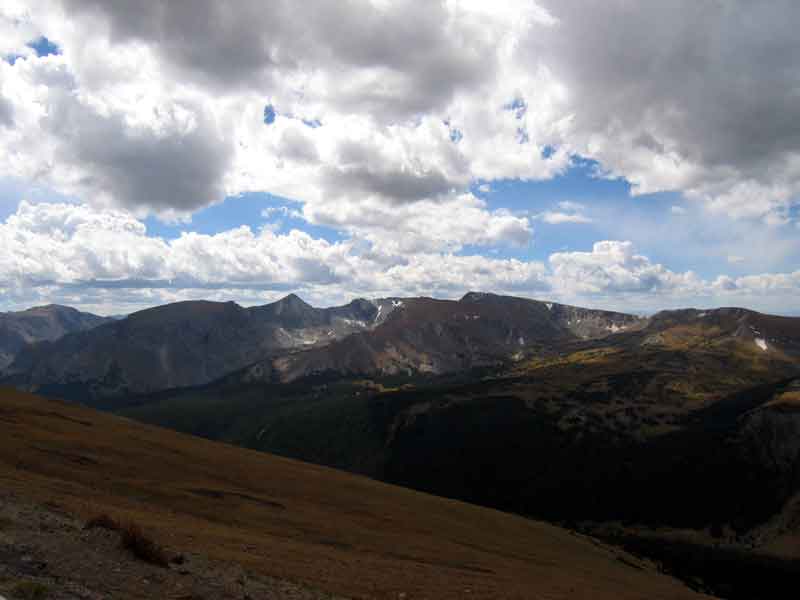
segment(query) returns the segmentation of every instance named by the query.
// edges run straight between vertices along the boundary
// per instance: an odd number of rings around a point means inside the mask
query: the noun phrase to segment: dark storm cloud
[[[65,164],[76,164],[86,171],[78,185],[109,195],[116,205],[133,210],[144,208],[157,213],[174,212],[186,214],[224,198],[222,179],[230,159],[230,148],[218,135],[212,123],[199,107],[189,107],[197,122],[193,128],[184,129],[169,122],[164,131],[132,126],[119,114],[101,115],[82,104],[67,98],[56,104],[46,122],[50,131],[59,141],[58,158]]]
[[[0,96],[0,126],[13,127],[13,112],[14,114],[13,106],[9,100]]]
[[[374,69],[376,81],[366,77],[362,85],[331,91],[340,101],[389,118],[403,118],[444,105],[460,87],[471,87],[492,72],[491,44],[470,28],[450,29],[446,10],[442,3],[395,2],[379,9],[365,2],[281,1],[267,3],[245,0],[229,3],[206,0],[176,0],[133,3],[122,0],[65,0],[68,11],[82,15],[99,17],[109,22],[112,41],[140,40],[153,45],[163,60],[182,73],[223,89],[236,87],[263,88],[272,77],[302,69]],[[378,90],[374,84],[377,80],[390,82],[388,89]]]
[[[560,23],[545,35],[529,41],[530,59],[544,61],[567,86],[578,108],[575,113],[576,127],[587,132],[628,132],[648,149],[671,149],[680,156],[706,168],[722,167],[735,169],[741,177],[768,178],[766,170],[800,151],[800,5],[794,0],[747,1],[687,0],[668,2],[631,2],[624,0],[548,0],[544,3]]]
[[[413,202],[422,198],[432,198],[444,194],[453,189],[454,183],[448,180],[445,175],[437,171],[428,171],[415,174],[397,169],[380,169],[360,165],[355,167],[329,167],[325,169],[322,180],[326,189],[332,196],[352,194],[358,192],[368,195],[374,195],[390,199],[396,202]]]

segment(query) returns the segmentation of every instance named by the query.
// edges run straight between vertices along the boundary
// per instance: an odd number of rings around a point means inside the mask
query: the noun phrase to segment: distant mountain
[[[79,311],[70,307],[51,304],[32,308],[23,311],[0,313],[0,370],[11,364],[18,353],[24,349],[27,345],[42,341],[53,341],[69,333],[88,330],[114,319]]]
[[[23,389],[82,401],[147,394],[167,389],[203,385],[247,367],[242,376],[251,379],[290,381],[321,373],[336,375],[412,373],[443,373],[504,364],[544,349],[549,352],[562,343],[598,338],[643,326],[645,321],[635,316],[491,294],[469,293],[459,301],[412,298],[357,299],[344,306],[319,309],[310,305],[294,294],[268,305],[244,308],[233,303],[181,302],[140,311],[92,331],[79,332],[50,343],[23,349],[6,370],[4,381]]]
[[[650,319],[647,327],[640,332],[641,343],[648,345],[689,348],[734,345],[745,347],[750,349],[755,348],[766,356],[776,358],[780,356],[800,357],[800,318],[769,315],[741,308],[720,308],[712,310],[689,309],[665,311],[656,314]]]
[[[51,342],[23,348],[6,371],[5,381],[21,388],[88,402],[97,398],[143,394],[170,388],[202,385],[249,364],[281,352],[327,344],[343,336],[373,327],[379,307],[365,300],[356,300],[345,306],[320,309],[312,307],[293,294],[274,303],[264,306],[244,308],[232,302],[224,303],[201,301],[180,302],[140,311],[92,330],[73,333]]]
[[[438,374],[499,365],[542,351],[551,352],[564,343],[604,337],[617,332],[635,330],[645,325],[646,321],[636,316],[500,295],[471,292],[458,301],[423,298],[391,299],[382,303],[383,320],[374,328],[338,341],[326,347],[288,355],[252,367],[244,377],[289,381],[312,375],[381,375],[427,373]]]

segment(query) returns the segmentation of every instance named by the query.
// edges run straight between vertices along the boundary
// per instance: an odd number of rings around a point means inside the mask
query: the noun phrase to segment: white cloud
[[[727,276],[719,276],[713,283],[713,287],[717,290],[729,293],[735,293],[741,296],[756,294],[791,294],[796,296],[800,291],[800,270],[790,273],[762,274],[745,276],[734,278]]]
[[[0,60],[0,175],[55,190],[87,205],[43,208],[24,205],[4,224],[0,276],[6,297],[36,287],[82,285],[91,280],[185,281],[179,285],[260,287],[305,285],[316,293],[343,294],[380,287],[394,293],[438,285],[448,291],[472,280],[510,289],[539,289],[543,281],[566,294],[722,293],[722,289],[763,289],[733,280],[717,286],[654,263],[622,242],[605,242],[586,253],[556,253],[546,265],[460,256],[472,248],[527,248],[534,238],[533,223],[599,223],[601,209],[564,201],[531,218],[497,207],[502,198],[494,181],[548,179],[565,172],[575,154],[599,160],[601,174],[626,177],[636,194],[675,189],[707,210],[707,218],[720,221],[714,235],[730,240],[729,217],[772,232],[795,221],[800,188],[800,104],[797,100],[798,13],[792,1],[660,4],[656,3],[551,1],[494,3],[448,0],[421,8],[417,2],[279,3],[266,9],[260,2],[151,2],[136,5],[88,0],[8,1],[0,9],[0,54],[21,56],[12,64]],[[269,212],[264,230],[237,229],[209,236],[190,233],[173,242],[146,235],[141,218],[185,219],[202,207],[249,191],[267,191],[299,203],[286,212]],[[766,271],[787,263],[797,246],[780,234],[748,234],[746,241],[764,248],[747,265]],[[333,227],[350,239],[333,244],[296,232],[278,235],[277,216]],[[43,34],[60,45],[61,55],[40,57],[26,44]],[[718,260],[740,255],[741,239],[718,244]],[[494,190],[491,206],[468,192],[477,181],[482,194]],[[608,237],[642,240],[617,230]],[[264,123],[267,104],[275,115]],[[436,270],[438,260],[453,272]],[[677,203],[671,214],[687,213]],[[411,286],[390,290],[400,280]]]
[[[349,232],[357,237],[368,241],[381,252],[393,254],[440,251],[458,251],[468,244],[481,246],[504,245],[525,246],[533,240],[533,230],[527,217],[516,216],[504,210],[489,211],[484,201],[471,194],[452,195],[435,200],[425,200],[414,203],[396,206],[390,206],[378,201],[356,203],[322,204],[306,204],[303,215],[310,222],[329,226]]]
[[[585,206],[582,204],[570,201],[562,201],[557,204],[558,210],[552,211],[546,211],[538,215],[537,218],[549,224],[558,224],[571,223],[582,224],[591,223],[592,219],[584,214]]]
[[[47,184],[65,193],[91,199],[95,205],[124,207],[140,213],[155,212],[167,217],[184,215],[223,198],[225,194],[222,177],[228,168],[231,148],[218,126],[211,103],[206,99],[188,94],[163,95],[145,85],[129,90],[104,89],[92,94],[81,85],[81,76],[64,56],[50,55],[42,58],[30,57],[10,65],[2,62],[4,99],[13,107],[13,127],[0,130],[0,158],[4,175]]]
[[[23,201],[16,212],[0,225],[0,287],[7,302],[45,295],[55,298],[85,295],[83,303],[97,303],[98,290],[118,290],[117,304],[126,304],[125,298],[134,295],[141,302],[145,293],[152,304],[187,295],[179,290],[206,290],[206,296],[218,296],[221,290],[239,290],[235,296],[252,297],[254,292],[294,289],[310,290],[314,297],[342,298],[351,295],[414,293],[452,293],[478,285],[493,289],[536,289],[544,285],[544,265],[513,260],[493,260],[478,256],[455,256],[438,252],[396,257],[379,248],[374,251],[353,241],[331,243],[296,230],[280,235],[266,227],[257,232],[243,226],[213,235],[186,233],[171,241],[148,235],[144,224],[129,214],[114,209],[95,210],[85,205],[59,204],[31,204]],[[503,235],[505,216],[491,216],[476,225],[489,228],[485,235]],[[479,217],[490,213],[471,207]]]
[[[3,173],[45,183],[99,206],[117,206],[176,219],[241,191],[269,191],[311,204],[394,205],[426,201],[465,191],[472,180],[546,179],[564,171],[575,152],[601,160],[603,167],[630,180],[636,193],[677,189],[728,215],[782,224],[800,189],[799,117],[792,48],[796,48],[797,13],[789,0],[763,6],[745,2],[705,5],[683,0],[679,8],[621,2],[549,2],[510,2],[487,9],[482,2],[446,1],[419,9],[417,2],[355,2],[334,8],[329,3],[277,4],[266,11],[261,3],[155,2],[136,7],[93,0],[52,0],[33,4],[11,3],[0,15],[4,52],[22,54],[25,60],[0,65],[0,156]],[[25,43],[43,33],[60,44],[63,55],[38,58]],[[277,115],[271,126],[262,123],[266,103]]]
[[[798,314],[793,300],[800,292],[800,272],[763,274],[734,277],[722,274],[711,280],[702,278],[692,271],[676,272],[637,253],[632,243],[623,241],[602,241],[594,244],[591,252],[563,252],[550,254],[548,279],[553,294],[564,301],[618,310],[650,312],[667,308],[681,308],[689,306],[715,307],[727,305],[747,306],[759,310],[783,314]]]
[[[348,246],[315,239],[298,230],[279,236],[268,230],[255,233],[245,226],[212,236],[186,232],[177,239],[169,241],[147,235],[143,224],[126,213],[113,210],[95,211],[84,205],[52,204],[30,204],[22,202],[17,212],[0,225],[0,239],[5,252],[0,258],[0,284],[6,287],[79,284],[100,286],[122,282],[130,285],[159,287],[171,282],[184,287],[224,286],[245,287],[308,283],[328,283],[346,276],[355,259],[348,255]]]
[[[61,56],[38,58],[29,53],[13,66],[3,63],[3,121],[15,125],[0,142],[5,174],[36,180],[100,206],[115,206],[176,219],[242,191],[269,191],[311,204],[401,204],[435,200],[452,192],[463,193],[474,178],[547,178],[567,167],[568,154],[558,149],[545,159],[541,149],[557,142],[559,86],[549,84],[546,71],[524,72],[511,59],[518,38],[533,22],[547,20],[541,11],[531,11],[520,21],[521,3],[504,14],[487,15],[480,6],[452,2],[431,5],[422,12],[414,1],[381,5],[362,1],[334,9],[326,2],[265,8],[259,3],[153,3],[137,8],[92,1],[43,2],[29,17],[13,42],[22,49],[30,31],[43,31],[64,49]],[[507,105],[535,93],[540,102],[522,112]],[[266,103],[276,112],[270,125],[262,122]]]
[[[586,207],[585,205],[577,202],[571,201],[560,201],[557,205],[559,209],[566,211],[579,212],[584,211]]]
[[[23,1],[15,0],[5,0],[0,8],[0,57],[13,56],[25,56],[34,54],[34,50],[27,46],[29,42],[39,37],[41,33],[37,26],[32,22],[29,4]]]
[[[289,291],[300,291],[309,299],[325,305],[358,296],[413,295],[456,297],[473,288],[534,297],[547,297],[580,304],[606,304],[618,309],[660,308],[679,299],[683,304],[693,299],[745,299],[757,305],[767,299],[793,298],[800,290],[800,272],[767,274],[733,278],[724,275],[707,282],[690,271],[677,273],[637,253],[630,241],[598,241],[589,252],[560,252],[551,254],[547,263],[456,254],[436,250],[397,255],[355,240],[332,243],[295,230],[280,235],[266,227],[256,232],[245,226],[212,235],[185,233],[172,241],[148,235],[144,224],[127,213],[110,209],[98,211],[83,205],[61,204],[22,204],[0,227],[0,291],[6,308],[26,306],[38,302],[63,302],[86,307],[103,307],[104,313],[118,313],[170,301],[201,298],[225,300],[232,298],[245,303],[263,303]]]
[[[302,213],[296,209],[291,208],[288,206],[277,206],[273,207],[267,207],[261,211],[261,216],[267,219],[273,218],[276,216],[288,217],[302,219],[303,217]]]
[[[71,158],[70,168],[54,166],[51,153],[39,156],[14,139],[16,154],[34,172],[62,188],[85,186],[86,198],[159,212],[186,213],[253,184],[262,189],[291,187],[287,182],[302,176],[307,188],[322,188],[322,194],[374,194],[398,201],[429,198],[456,185],[462,190],[470,178],[546,178],[563,170],[574,150],[599,159],[606,167],[629,178],[638,192],[677,188],[735,216],[773,217],[797,196],[800,166],[797,150],[794,107],[791,53],[797,23],[792,3],[779,1],[762,8],[745,2],[700,7],[688,1],[679,9],[621,3],[543,2],[550,12],[521,1],[487,9],[479,2],[444,2],[420,11],[416,3],[355,3],[333,10],[325,1],[264,8],[258,3],[154,2],[138,8],[87,0],[40,3],[34,11],[21,4],[5,8],[1,20],[7,52],[26,55],[16,66],[3,65],[6,101],[16,112],[34,104],[47,118],[37,127],[24,118],[18,127],[23,137],[43,139],[61,163]],[[60,81],[68,93],[25,91],[23,79],[44,77],[42,62],[56,63],[62,72],[45,86]],[[65,55],[45,61],[33,57],[25,43],[42,32],[59,41]],[[258,125],[266,102],[296,126],[279,132]],[[170,188],[159,174],[161,165],[194,176],[192,188]],[[103,155],[90,132],[115,140],[117,147]],[[304,131],[299,119],[320,120],[324,126]],[[136,168],[120,169],[125,160]]]
[[[552,254],[549,259],[554,287],[568,295],[634,293],[647,294],[679,293],[686,295],[702,291],[703,283],[693,272],[675,273],[659,264],[653,263],[645,256],[637,254],[631,242],[623,241],[601,241],[594,244],[591,252],[561,252]]]
[[[591,219],[579,213],[568,213],[549,211],[547,211],[537,216],[544,222],[550,224],[577,223],[590,223]]]
[[[524,262],[512,259],[508,260],[491,259],[481,256],[425,255],[405,264],[395,265],[379,276],[379,289],[388,290],[402,289],[411,294],[445,297],[457,297],[470,290],[477,289],[511,292],[522,291],[529,294],[549,290],[546,267],[540,262]]]

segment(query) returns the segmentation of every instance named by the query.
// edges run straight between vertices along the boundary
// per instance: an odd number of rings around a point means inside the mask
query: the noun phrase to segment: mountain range
[[[195,435],[363,474],[386,482],[552,522],[622,545],[662,562],[687,581],[703,581],[703,589],[730,599],[758,597],[750,581],[781,581],[800,554],[800,320],[737,308],[669,310],[647,317],[471,291],[458,301],[423,298],[358,299],[344,306],[318,310],[292,295],[272,304],[247,309],[232,303],[190,302],[162,306],[21,348],[5,372],[4,383],[29,391],[62,398]]]
[[[58,337],[40,338],[17,349],[13,360],[5,367],[5,381],[21,388],[81,400],[138,395],[174,388],[204,385],[239,369],[250,367],[250,377],[288,381],[328,371],[343,374],[444,373],[500,364],[558,344],[581,339],[591,339],[643,325],[644,321],[636,316],[471,292],[458,301],[417,298],[357,299],[342,307],[314,308],[294,294],[268,305],[244,308],[232,303],[197,301],[175,303],[133,313],[126,318],[103,323],[98,329],[83,328]]]
[[[80,330],[53,340],[47,340],[22,347],[6,370],[7,380],[20,387],[79,400],[150,393],[171,388],[201,385],[262,359],[284,352],[320,345],[374,325],[379,314],[376,304],[358,299],[345,306],[320,309],[311,307],[295,295],[289,295],[275,303],[251,308],[244,308],[232,302],[222,303],[201,301],[181,302],[136,312],[123,319],[106,322],[101,327]]]

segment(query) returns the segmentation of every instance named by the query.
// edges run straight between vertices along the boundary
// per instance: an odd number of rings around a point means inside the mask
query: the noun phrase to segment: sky
[[[339,304],[356,297],[423,295],[454,299],[473,289],[644,314],[676,307],[742,306],[779,314],[800,315],[800,35],[800,8],[794,0],[677,0],[668,3],[619,0],[478,1],[326,0],[221,3],[208,0],[154,0],[144,3],[97,0],[5,0],[0,15],[0,311],[56,302],[103,314],[123,314],[166,302],[202,298],[250,305],[268,303],[292,291],[318,307]]]

